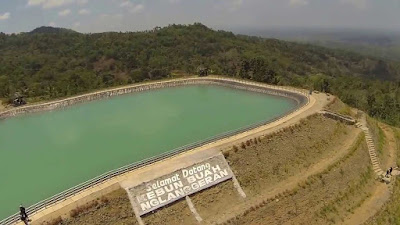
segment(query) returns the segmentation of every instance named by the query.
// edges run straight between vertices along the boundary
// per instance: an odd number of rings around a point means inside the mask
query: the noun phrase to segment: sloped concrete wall
[[[16,108],[6,111],[0,113],[0,119],[3,119],[29,113],[34,113],[59,109],[62,109],[72,105],[108,98],[121,95],[128,94],[156,89],[180,86],[189,85],[217,85],[239,89],[262,93],[294,99],[298,104],[299,107],[307,103],[308,99],[307,96],[301,93],[289,90],[285,90],[278,87],[257,85],[255,83],[225,78],[190,78],[192,79],[187,79],[167,81],[151,83],[147,84],[130,86],[87,94],[52,102],[34,105],[30,105]]]

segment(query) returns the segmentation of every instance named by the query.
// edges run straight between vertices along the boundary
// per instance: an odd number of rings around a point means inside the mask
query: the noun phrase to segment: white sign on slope
[[[137,186],[126,189],[136,213],[141,216],[180,199],[192,194],[210,187],[227,180],[233,177],[233,174],[223,155],[219,155],[189,167],[181,169],[173,173],[166,175],[145,183],[143,183]]]

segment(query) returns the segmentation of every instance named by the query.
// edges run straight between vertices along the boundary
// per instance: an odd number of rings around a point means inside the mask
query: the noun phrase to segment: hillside
[[[50,28],[40,28],[34,32],[15,35],[0,34],[0,98],[6,103],[18,93],[26,97],[29,102],[65,97],[97,89],[143,81],[170,77],[173,70],[192,74],[196,73],[200,66],[211,68],[212,73],[239,77],[274,84],[300,86],[304,88],[330,92],[337,95],[345,102],[355,107],[363,109],[373,116],[378,117],[392,124],[400,124],[400,63],[373,58],[337,50],[331,50],[326,48],[271,39],[265,39],[234,34],[226,31],[214,31],[201,24],[188,25],[173,25],[153,31],[142,32],[85,34],[74,32],[59,32]]]
[[[370,56],[384,59],[400,61],[400,33],[391,31],[381,30],[368,30],[358,29],[360,30],[349,29],[307,28],[299,29],[301,28],[283,29],[276,28],[274,29],[257,30],[255,29],[239,29],[235,32],[270,38],[274,38],[291,41],[302,43],[306,43],[335,49],[341,49],[358,53]]]
[[[202,224],[350,224],[363,224],[368,220],[380,222],[370,224],[392,224],[399,215],[395,201],[398,197],[398,192],[383,199],[393,186],[377,182],[371,162],[366,140],[360,129],[319,115],[312,115],[299,123],[269,134],[247,140],[238,145],[228,146],[224,149],[220,149],[224,154],[247,197],[243,199],[235,189],[232,181],[228,181],[190,196],[197,212],[203,219]],[[49,224],[68,224],[72,225],[93,224],[99,221],[109,224],[138,224],[132,210],[127,194],[122,188],[73,210],[62,218],[58,218]],[[142,217],[145,224],[198,224],[184,199],[175,203],[159,209]],[[383,124],[374,123],[377,129],[385,129],[384,154],[397,151],[395,145],[400,140],[394,140],[392,129]],[[390,158],[382,158],[382,165],[392,164],[397,154],[391,154]],[[339,101],[328,108],[344,110]],[[386,207],[385,202],[391,204]]]
[[[39,33],[46,34],[58,34],[73,33],[77,33],[76,31],[69,29],[63,28],[49,27],[43,26],[35,29],[28,33],[31,34],[41,34]]]

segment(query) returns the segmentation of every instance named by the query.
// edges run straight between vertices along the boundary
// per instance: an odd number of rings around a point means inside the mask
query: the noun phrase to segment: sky
[[[0,0],[0,32],[11,33],[27,32],[41,26],[50,26],[70,28],[81,32],[88,33],[112,31],[128,31],[147,30],[159,26],[165,26],[169,24],[191,24],[195,22],[200,22],[212,28],[230,30],[241,28],[253,29],[274,28],[327,28],[378,29],[396,31],[400,31],[400,0]]]

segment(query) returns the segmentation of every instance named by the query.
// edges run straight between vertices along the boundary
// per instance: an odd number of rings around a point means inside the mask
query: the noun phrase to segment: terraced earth
[[[399,195],[398,183],[395,179],[388,185],[377,180],[378,173],[389,165],[394,165],[399,147],[400,133],[395,129],[371,119],[365,125],[372,131],[367,134],[356,126],[345,124],[318,114],[314,114],[296,124],[279,130],[271,134],[250,139],[239,144],[221,149],[240,183],[247,195],[246,200],[239,196],[231,180],[190,196],[192,201],[203,220],[202,224],[358,224],[398,224],[394,214],[400,215],[399,211],[391,209]],[[124,190],[120,189],[73,211],[68,219],[51,221],[47,224],[67,224],[71,225],[92,224],[138,224],[133,214],[129,200]],[[182,200],[142,217],[145,224],[199,224],[195,219],[185,201]],[[346,111],[350,115],[357,117],[356,110],[343,109],[344,105],[339,101],[329,105],[328,109],[342,113]],[[371,143],[382,148],[381,153],[371,154]],[[377,170],[377,163],[382,170]],[[383,133],[374,132],[381,129]]]

